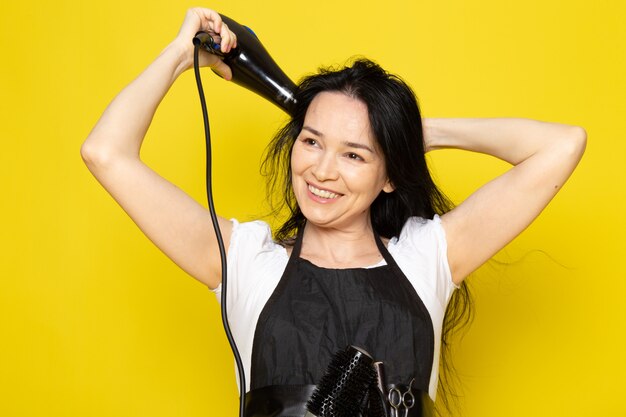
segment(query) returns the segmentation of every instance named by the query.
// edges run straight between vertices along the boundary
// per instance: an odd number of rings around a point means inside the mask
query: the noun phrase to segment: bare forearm
[[[573,171],[583,154],[586,143],[586,131],[581,127],[516,118],[488,118],[484,119],[428,119],[424,121],[425,142],[426,150],[454,148],[489,154],[513,164],[510,169],[483,185],[455,208],[442,216],[442,222],[448,243],[448,259],[454,282],[458,284],[469,274],[501,249],[524,230],[541,212],[561,188]]]
[[[110,166],[113,161],[131,158],[138,158],[141,145],[157,107],[178,76],[193,64],[194,57],[193,36],[200,30],[207,30],[219,39],[222,52],[226,53],[237,46],[236,36],[222,21],[220,16],[216,11],[204,8],[193,8],[188,10],[177,37],[163,51],[147,69],[121,92],[109,105],[81,148],[81,154],[94,174],[98,167]],[[199,65],[210,67],[225,79],[231,79],[232,73],[229,67],[216,55],[201,51],[199,55]]]
[[[559,142],[566,141],[571,137],[584,136],[584,130],[579,127],[569,125],[518,118],[428,118],[423,121],[424,127],[425,143],[427,151],[439,149],[452,148],[467,150],[491,155],[516,165],[542,150],[550,147]]]
[[[172,43],[133,81],[113,99],[83,145],[83,154],[95,154],[100,153],[109,155],[113,154],[125,156],[138,157],[141,144],[159,104],[176,79],[188,66],[184,53],[176,43]]]

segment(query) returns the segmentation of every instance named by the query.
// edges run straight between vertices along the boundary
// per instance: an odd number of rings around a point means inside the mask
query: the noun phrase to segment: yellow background
[[[285,72],[295,80],[323,65],[338,63],[360,53],[403,76],[416,90],[425,117],[524,117],[580,125],[588,131],[588,149],[576,173],[540,218],[471,280],[476,300],[476,320],[464,339],[457,344],[457,362],[464,386],[463,415],[468,417],[535,416],[626,416],[624,394],[626,305],[623,260],[626,200],[624,163],[626,96],[626,5],[618,0],[434,1],[218,1],[208,5],[253,28]],[[237,399],[232,359],[223,334],[213,293],[181,272],[148,241],[91,176],[79,157],[79,147],[109,101],[161,51],[177,32],[187,7],[198,5],[187,1],[11,1],[0,5],[0,173],[2,180],[0,243],[0,417],[78,416],[111,417],[236,415]],[[213,127],[217,205],[220,214],[245,220],[264,214],[262,181],[258,174],[259,157],[269,138],[285,117],[279,110],[248,91],[222,81],[207,71],[204,76]],[[149,132],[143,154],[150,165],[204,203],[202,119],[192,71],[181,77],[164,101]],[[443,150],[429,157],[441,187],[458,202],[482,183],[506,169],[506,165],[489,157]]]

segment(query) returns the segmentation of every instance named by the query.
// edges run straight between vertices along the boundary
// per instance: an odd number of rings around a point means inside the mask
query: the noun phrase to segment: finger
[[[232,32],[234,33],[232,33],[233,37],[231,48],[236,48],[237,46],[237,37],[236,33]]]
[[[222,29],[220,33],[221,39],[222,37],[221,46],[221,50],[225,53],[229,52],[232,47],[232,43],[233,35],[235,35],[231,32],[226,23],[222,22]]]
[[[230,35],[229,44],[229,48],[231,49],[236,48],[237,44],[237,37],[236,33],[231,30],[229,30]]]
[[[212,70],[226,80],[230,81],[232,78],[232,71],[230,67],[221,60],[219,60],[212,68]]]
[[[200,18],[202,22],[202,26],[204,30],[210,31],[214,33],[220,33],[222,29],[222,20],[220,15],[216,11],[208,9],[202,8],[196,8],[194,9]]]
[[[221,15],[214,10],[202,8],[195,8],[194,10],[200,17],[203,22],[202,26],[211,33],[216,43],[220,43],[220,48],[224,53],[228,53],[231,49],[236,47],[237,43],[236,35],[222,19]]]

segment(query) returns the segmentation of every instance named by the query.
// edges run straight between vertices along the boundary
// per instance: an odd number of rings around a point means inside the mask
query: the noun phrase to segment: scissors
[[[404,409],[404,417],[408,416],[409,409],[413,408],[415,404],[415,397],[412,391],[412,385],[415,379],[412,379],[407,389],[404,393],[400,391],[400,389],[396,387],[391,388],[388,393],[388,401],[392,408],[394,409],[395,413],[392,413],[392,417],[400,417],[399,410]]]

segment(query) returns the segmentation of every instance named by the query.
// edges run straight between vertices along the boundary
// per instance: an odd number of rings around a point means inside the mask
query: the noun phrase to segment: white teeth
[[[308,185],[309,192],[310,191],[315,195],[324,198],[329,199],[333,199],[339,197],[339,194],[333,193],[325,190],[321,190],[316,188],[311,185]]]

